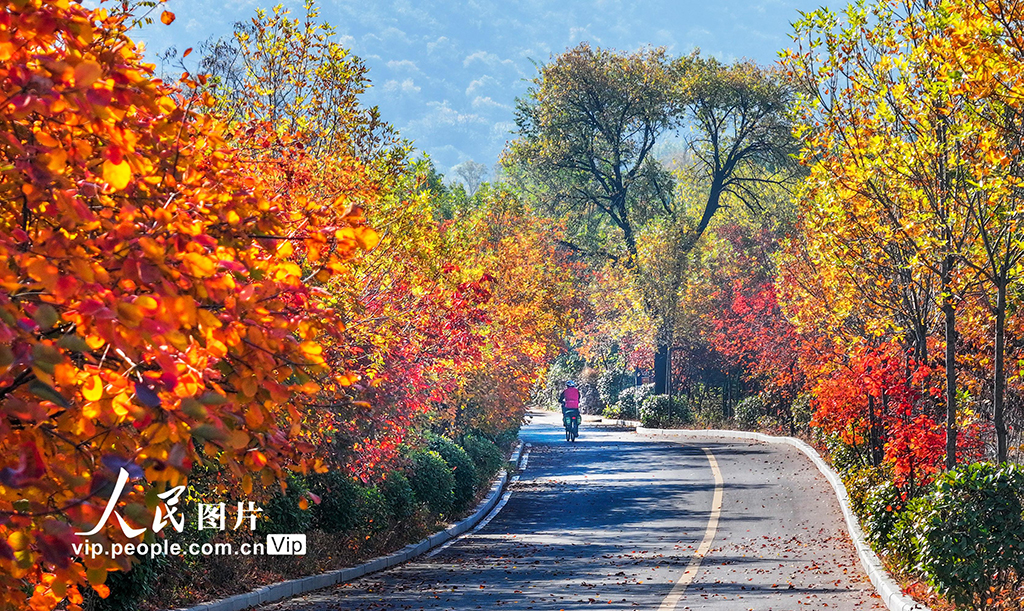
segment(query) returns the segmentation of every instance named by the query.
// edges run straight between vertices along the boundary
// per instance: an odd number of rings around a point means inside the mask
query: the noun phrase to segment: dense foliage
[[[109,570],[129,570],[133,557],[81,557],[71,550],[98,523],[121,472],[130,474],[113,516],[90,539],[105,543],[130,541],[129,529],[146,529],[148,540],[173,535],[147,528],[169,509],[160,494],[188,481],[190,503],[250,498],[266,506],[261,529],[357,531],[412,516],[419,501],[444,514],[465,508],[498,467],[489,438],[504,439],[518,429],[531,390],[573,319],[575,267],[556,247],[560,229],[501,188],[481,188],[447,221],[439,211],[455,207],[428,160],[411,162],[407,145],[359,98],[369,82],[362,62],[336,43],[309,1],[300,20],[279,9],[260,11],[228,40],[180,56],[184,73],[177,82],[157,78],[130,37],[132,27],[150,18],[126,4],[93,10],[65,0],[25,0],[0,7],[0,122],[4,136],[0,164],[0,520],[0,606],[79,607],[90,588],[104,598]],[[468,433],[481,468],[451,441],[439,447],[452,463],[424,450],[428,432],[459,438]],[[139,11],[156,10],[165,24],[175,15],[141,2]]]

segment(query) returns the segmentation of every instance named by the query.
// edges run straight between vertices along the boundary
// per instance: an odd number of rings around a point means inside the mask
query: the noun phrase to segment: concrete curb
[[[507,469],[503,469],[493,483],[487,496],[477,507],[472,515],[418,542],[407,546],[387,556],[381,557],[353,567],[331,571],[316,575],[266,585],[249,592],[179,610],[177,611],[239,611],[260,605],[274,602],[335,585],[347,583],[363,576],[403,563],[445,543],[471,529],[491,511],[500,499],[509,478]],[[523,446],[521,441],[508,459],[511,464],[518,466]]]
[[[848,494],[840,477],[821,457],[811,446],[801,440],[790,437],[779,437],[744,431],[709,430],[647,429],[635,422],[637,434],[655,437],[667,437],[737,439],[750,440],[765,443],[790,445],[803,452],[817,467],[830,483],[836,495],[844,515],[851,538],[856,548],[862,564],[877,592],[890,611],[930,611],[927,607],[917,602],[902,592],[899,586],[886,571],[878,557],[866,542],[858,521],[850,508]]]

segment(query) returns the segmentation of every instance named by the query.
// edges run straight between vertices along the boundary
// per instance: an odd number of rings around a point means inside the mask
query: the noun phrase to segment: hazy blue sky
[[[602,47],[632,50],[648,44],[667,47],[673,54],[684,54],[696,47],[725,61],[745,57],[763,63],[774,62],[779,50],[789,45],[790,23],[798,18],[798,11],[816,9],[822,0],[721,0],[673,2],[668,0],[565,2],[473,0],[466,2],[394,0],[321,0],[321,18],[336,26],[341,41],[369,64],[373,86],[365,100],[380,107],[383,115],[420,149],[430,154],[443,172],[468,158],[491,166],[511,136],[514,99],[524,93],[539,64],[583,40]],[[212,37],[228,36],[234,22],[249,18],[257,7],[272,7],[278,0],[169,0],[166,6],[178,16],[172,26],[153,25],[136,36],[147,43],[150,57],[171,45],[181,50]],[[285,1],[286,6],[301,10],[299,2]]]

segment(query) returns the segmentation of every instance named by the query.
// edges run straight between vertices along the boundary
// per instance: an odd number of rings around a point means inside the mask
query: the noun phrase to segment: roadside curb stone
[[[412,543],[389,555],[377,558],[356,566],[262,586],[251,591],[181,609],[175,611],[238,611],[304,594],[320,589],[350,582],[363,576],[401,564],[445,543],[470,530],[491,511],[500,499],[509,479],[508,470],[503,468],[493,483],[487,495],[470,516],[416,543]],[[523,448],[521,441],[510,456],[509,463],[518,466]]]
[[[748,431],[707,430],[657,429],[643,428],[639,422],[621,420],[617,422],[621,426],[635,426],[637,434],[653,437],[676,438],[711,438],[753,440],[764,443],[789,445],[799,450],[811,460],[832,486],[844,515],[849,533],[854,544],[863,567],[889,611],[930,611],[928,607],[917,602],[902,592],[899,586],[887,572],[878,557],[866,541],[858,521],[849,504],[849,498],[844,484],[839,476],[821,457],[815,449],[801,440],[791,437],[772,436]]]

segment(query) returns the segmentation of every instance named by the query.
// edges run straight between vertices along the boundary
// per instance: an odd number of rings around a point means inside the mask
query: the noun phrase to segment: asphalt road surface
[[[813,464],[795,449],[752,443],[650,441],[631,432],[585,424],[575,445],[566,442],[557,415],[538,414],[520,435],[530,446],[528,463],[504,508],[483,527],[460,538],[441,551],[347,584],[266,606],[264,611],[536,609],[553,611],[582,608],[721,611],[822,609],[839,610],[885,609],[860,566],[832,490]]]

